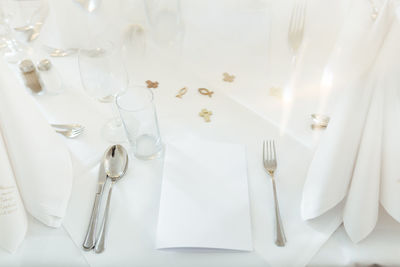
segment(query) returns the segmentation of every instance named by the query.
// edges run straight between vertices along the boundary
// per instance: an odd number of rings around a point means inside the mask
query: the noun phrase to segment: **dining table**
[[[85,126],[85,132],[73,139],[63,138],[71,156],[73,171],[73,184],[67,211],[60,228],[49,228],[28,214],[28,229],[25,239],[14,254],[0,250],[0,266],[180,266],[260,266],[400,266],[400,224],[381,207],[376,228],[367,238],[358,243],[351,242],[337,214],[341,212],[337,208],[310,222],[304,222],[301,216],[302,190],[315,149],[324,133],[324,129],[312,129],[310,115],[319,112],[319,105],[324,98],[321,82],[324,72],[341,31],[345,27],[354,4],[368,16],[371,8],[369,0],[308,0],[303,40],[295,63],[287,38],[291,12],[297,0],[228,0],[180,1],[180,13],[183,26],[178,46],[161,47],[153,40],[143,1],[103,0],[95,11],[87,12],[74,0],[49,1],[49,13],[38,39],[33,43],[35,60],[47,57],[60,75],[62,86],[60,93],[32,96],[49,123],[78,123]],[[113,114],[112,104],[100,103],[88,95],[83,88],[76,54],[60,57],[52,57],[42,48],[46,46],[67,48],[84,46],[87,31],[99,32],[118,43],[129,25],[142,24],[146,35],[145,54],[139,61],[140,75],[130,72],[130,83],[146,85],[145,80],[158,81],[158,87],[152,89],[162,141],[167,144],[188,136],[226,143],[244,144],[246,151],[248,187],[253,248],[250,252],[220,249],[173,248],[156,249],[156,236],[164,167],[164,157],[146,161],[135,158],[130,151],[129,167],[125,176],[114,188],[106,250],[101,254],[83,250],[82,246],[93,203],[99,168],[104,151],[112,144],[101,135],[103,125]],[[264,139],[275,139],[277,144],[278,164],[276,183],[279,190],[279,203],[288,241],[286,247],[276,247],[273,241],[275,221],[271,182],[262,165],[262,145]],[[3,80],[8,74],[18,75],[14,65],[4,62],[0,66]],[[203,109],[212,110],[211,122],[206,122],[198,113]],[[400,33],[400,1],[396,7],[395,30]],[[212,97],[198,93],[198,88],[206,88],[213,91]],[[224,72],[234,76],[232,82],[224,81]],[[175,97],[184,86],[188,91],[181,97]],[[294,76],[296,81],[287,89],[288,83]],[[131,147],[127,141],[122,141],[125,148]]]

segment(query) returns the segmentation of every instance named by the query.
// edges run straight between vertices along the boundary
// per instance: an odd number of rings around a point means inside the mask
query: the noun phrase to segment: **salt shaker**
[[[38,72],[37,72],[34,64],[31,60],[27,59],[22,61],[19,64],[19,68],[23,76],[24,81],[26,86],[35,94],[39,94],[42,93],[43,89],[40,78]]]

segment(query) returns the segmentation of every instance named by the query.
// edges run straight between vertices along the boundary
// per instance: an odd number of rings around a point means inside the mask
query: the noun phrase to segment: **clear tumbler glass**
[[[155,106],[153,100],[154,96],[152,91],[145,87],[139,86],[131,86],[124,92],[118,95],[116,99],[116,103],[130,144],[134,155],[139,159],[148,160],[157,158],[163,153],[163,146],[159,130],[158,121]]]

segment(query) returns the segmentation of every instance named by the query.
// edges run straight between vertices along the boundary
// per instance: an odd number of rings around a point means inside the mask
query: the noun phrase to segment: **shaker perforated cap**
[[[51,68],[51,64],[50,60],[46,59],[42,59],[39,63],[38,65],[38,69],[41,71],[47,71]]]
[[[31,72],[35,70],[35,66],[33,62],[31,60],[27,59],[22,61],[19,63],[19,68],[23,73],[27,73]]]

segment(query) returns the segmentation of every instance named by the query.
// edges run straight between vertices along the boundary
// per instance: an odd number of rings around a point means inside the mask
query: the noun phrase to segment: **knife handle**
[[[97,193],[96,194],[95,201],[93,206],[89,224],[84,242],[83,243],[83,248],[86,250],[91,250],[95,245],[96,228],[98,217],[99,206],[100,198],[101,194]]]
[[[114,181],[111,184],[108,195],[107,200],[107,202],[103,219],[98,238],[97,239],[96,244],[94,250],[97,253],[101,253],[104,251],[105,247],[105,239],[106,235],[107,227],[109,216],[109,211],[111,198]]]

